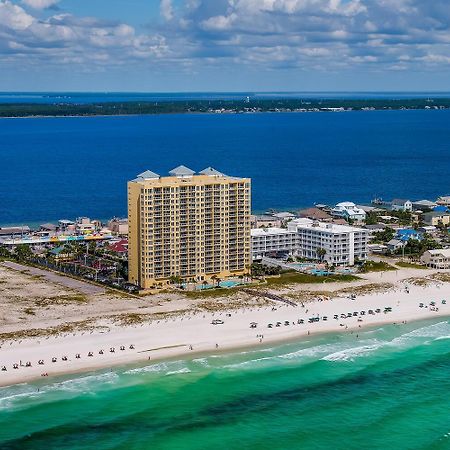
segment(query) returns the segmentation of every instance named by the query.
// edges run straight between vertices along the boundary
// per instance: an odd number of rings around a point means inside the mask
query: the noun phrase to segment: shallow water
[[[281,449],[290,448],[313,449],[450,449],[450,377],[450,321],[442,320],[397,326],[388,326],[359,333],[359,339],[354,335],[332,335],[277,347],[193,359],[163,362],[141,367],[131,367],[0,389],[0,449],[8,449],[177,449],[254,449]]]

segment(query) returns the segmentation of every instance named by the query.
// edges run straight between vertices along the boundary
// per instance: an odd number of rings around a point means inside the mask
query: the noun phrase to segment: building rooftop
[[[367,230],[362,228],[350,226],[351,225],[344,225],[333,223],[315,221],[310,219],[304,218],[292,220],[288,225],[288,229],[291,230],[299,228],[306,228],[329,232],[333,233],[364,232],[367,233]]]
[[[445,257],[450,258],[450,249],[435,249],[431,250],[428,250],[428,252],[432,255],[441,255]]]
[[[311,207],[313,208],[310,208],[299,211],[299,216],[303,218],[308,218],[316,220],[331,220],[332,217],[329,214],[322,210],[316,207]]]
[[[208,167],[197,173],[193,170],[183,165],[181,165],[171,170],[170,169],[168,176],[163,177],[156,173],[148,170],[138,175],[132,182],[141,183],[146,181],[161,182],[172,178],[172,180],[178,179],[182,182],[186,182],[192,179],[198,180],[203,178],[207,182],[212,179],[223,179],[241,181],[247,178],[235,177],[229,176],[217,170],[212,167]]]
[[[199,172],[199,174],[210,176],[225,176],[224,174],[211,167],[208,167]]]
[[[178,177],[189,177],[194,176],[196,172],[189,168],[183,165],[181,165],[169,171],[170,175]]]
[[[391,204],[396,205],[403,205],[407,202],[411,200],[405,199],[393,199],[391,203]]]
[[[137,176],[138,179],[145,179],[143,180],[150,179],[156,179],[160,178],[160,175],[153,172],[149,170],[146,170],[146,171],[138,175]]]
[[[295,232],[294,230],[290,230],[283,228],[274,227],[270,228],[260,228],[252,229],[251,231],[251,235],[252,237],[259,236],[278,235],[283,234],[290,234]]]

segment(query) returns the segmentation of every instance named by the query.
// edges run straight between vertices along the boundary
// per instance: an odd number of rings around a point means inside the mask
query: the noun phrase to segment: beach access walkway
[[[35,267],[22,265],[11,261],[6,261],[1,264],[7,268],[23,272],[24,271],[29,274],[41,277],[51,282],[59,284],[87,295],[102,294],[106,292],[105,288],[65,276],[49,271]]]
[[[294,307],[299,306],[294,302],[290,300],[277,295],[265,291],[261,291],[252,289],[242,289],[242,291],[254,296],[267,298],[273,301],[281,302],[289,305]]]

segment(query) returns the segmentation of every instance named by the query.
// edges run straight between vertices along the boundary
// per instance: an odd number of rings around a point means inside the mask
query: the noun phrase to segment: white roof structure
[[[207,168],[199,172],[199,174],[203,175],[212,176],[224,176],[224,174],[211,167],[207,167]]]
[[[431,250],[428,250],[429,254],[432,255],[441,255],[447,258],[450,258],[450,249],[435,249]]]
[[[350,218],[357,218],[366,216],[366,212],[362,209],[358,207],[352,202],[339,202],[332,210],[332,214],[339,216],[347,216]]]
[[[196,173],[193,170],[183,165],[181,165],[169,171],[169,174],[176,177],[191,177]]]
[[[432,208],[438,205],[434,202],[427,200],[419,200],[421,201],[417,201],[413,202],[413,205],[416,206],[423,206],[428,208]]]
[[[259,228],[251,229],[251,237],[264,236],[283,235],[295,233],[295,231],[282,228],[273,227],[271,228]]]
[[[156,179],[160,178],[160,175],[153,172],[149,170],[146,170],[146,171],[138,175],[137,176],[138,179],[145,179],[143,180],[152,179]]]
[[[368,230],[361,228],[348,225],[342,225],[333,223],[316,221],[309,219],[305,218],[301,218],[290,221],[288,225],[288,230],[297,230],[297,228],[317,230],[324,231],[332,233],[337,233],[360,232],[367,233]]]
[[[274,217],[281,219],[288,219],[297,217],[293,214],[289,212],[281,212],[273,214]]]

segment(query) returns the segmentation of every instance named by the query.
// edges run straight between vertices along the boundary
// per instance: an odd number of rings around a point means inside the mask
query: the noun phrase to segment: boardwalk
[[[241,290],[251,295],[255,295],[255,296],[267,298],[271,300],[281,302],[289,305],[294,307],[299,306],[294,302],[290,300],[274,294],[268,292],[250,289],[243,289]]]

